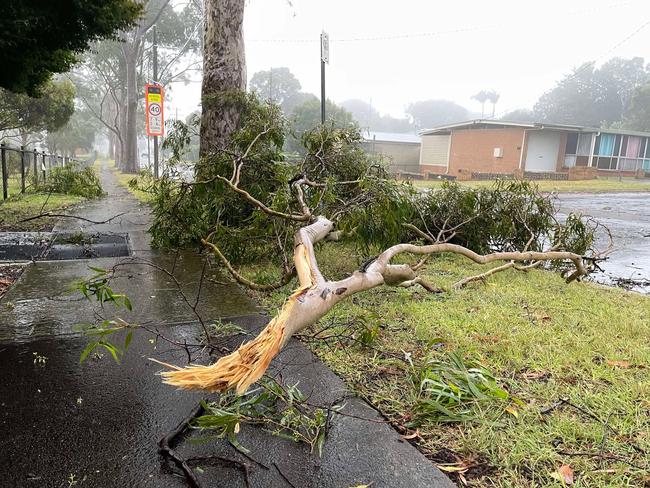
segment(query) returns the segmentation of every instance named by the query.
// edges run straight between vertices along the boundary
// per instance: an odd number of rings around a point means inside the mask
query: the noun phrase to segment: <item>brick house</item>
[[[534,178],[547,177],[561,177],[612,172],[634,175],[641,171],[650,171],[650,133],[623,130],[603,129],[558,124],[509,122],[492,120],[475,120],[421,131],[420,173],[425,174],[448,175],[466,179],[518,174]]]

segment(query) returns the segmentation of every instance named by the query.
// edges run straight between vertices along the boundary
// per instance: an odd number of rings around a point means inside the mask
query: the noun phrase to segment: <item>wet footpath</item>
[[[106,353],[92,354],[80,365],[79,357],[90,339],[79,333],[78,324],[96,322],[97,314],[145,325],[177,343],[190,342],[200,334],[199,316],[206,323],[224,319],[253,334],[262,328],[268,319],[254,303],[216,269],[206,265],[203,256],[191,252],[167,253],[151,249],[147,230],[150,223],[149,209],[120,185],[104,161],[100,173],[107,196],[76,209],[76,214],[88,220],[66,219],[58,224],[54,232],[126,235],[130,256],[31,262],[0,303],[0,487],[132,487],[188,487],[186,479],[158,453],[158,441],[181,423],[201,399],[215,397],[179,391],[163,384],[157,374],[162,368],[147,358],[182,365],[188,363],[186,350],[143,331],[136,331],[129,349],[119,365]],[[258,427],[244,426],[237,439],[250,451],[246,457],[224,440],[214,439],[201,443],[182,441],[176,449],[184,457],[216,455],[227,461],[206,464],[196,475],[205,487],[327,487],[346,488],[355,486],[429,488],[454,486],[441,472],[391,427],[374,409],[348,392],[340,379],[297,341],[292,341],[274,362],[272,374],[286,384],[297,384],[312,404],[327,406],[344,397],[343,415],[334,414],[321,457],[306,446],[273,435]],[[129,296],[134,309],[127,313],[107,306],[102,310],[69,289],[73,283],[94,273],[88,267],[117,268],[113,289]],[[245,479],[241,464],[249,466],[249,481]]]

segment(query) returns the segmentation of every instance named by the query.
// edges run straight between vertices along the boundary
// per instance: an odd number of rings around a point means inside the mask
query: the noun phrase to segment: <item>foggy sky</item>
[[[480,105],[470,97],[480,89],[496,89],[501,95],[496,115],[517,108],[532,107],[538,97],[565,74],[586,61],[597,60],[601,63],[614,56],[630,57],[641,56],[650,62],[650,24],[634,32],[650,20],[650,2],[646,0],[549,0],[539,1],[517,0],[456,0],[452,2],[412,0],[249,0],[245,15],[245,40],[249,79],[257,71],[286,65],[301,82],[303,91],[320,94],[319,35],[323,29],[330,34],[330,63],[327,67],[327,97],[337,102],[355,97],[370,102],[379,112],[401,117],[408,102],[434,98],[450,99],[474,111],[480,111]],[[185,86],[175,84],[170,108],[182,117],[196,109],[200,95],[200,83],[195,82]]]

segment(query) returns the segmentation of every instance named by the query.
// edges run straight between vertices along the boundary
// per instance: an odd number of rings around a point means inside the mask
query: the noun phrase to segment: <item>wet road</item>
[[[560,211],[565,214],[570,211],[579,212],[593,216],[610,229],[613,238],[614,250],[609,259],[601,265],[605,272],[593,276],[597,281],[609,284],[619,278],[628,279],[645,282],[646,286],[637,286],[632,289],[650,294],[650,193],[607,193],[605,194],[563,194],[559,195],[560,203]],[[597,244],[602,247],[606,247],[607,241],[602,235]]]

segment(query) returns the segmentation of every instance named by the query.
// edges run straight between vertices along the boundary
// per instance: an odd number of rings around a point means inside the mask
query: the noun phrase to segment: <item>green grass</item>
[[[489,278],[487,283],[475,283],[460,291],[433,295],[419,288],[402,289],[382,287],[355,296],[342,303],[304,334],[303,341],[356,391],[382,411],[401,432],[418,434],[412,441],[436,464],[458,468],[471,487],[562,487],[555,470],[567,464],[575,471],[575,487],[647,487],[650,463],[650,445],[650,298],[589,283],[566,284],[558,275],[541,269],[523,273],[509,270]],[[419,406],[426,397],[419,390],[423,372],[436,375],[451,368],[453,355],[481,365],[510,396],[505,400],[489,393],[484,399],[470,394],[461,406],[471,420],[447,422],[437,413],[422,414]],[[447,287],[462,277],[486,270],[454,256],[441,256],[432,260],[422,274],[438,286]],[[360,258],[353,249],[326,244],[318,252],[319,264],[327,278],[339,278],[357,267]],[[284,289],[258,298],[272,311],[281,305],[294,283]],[[271,278],[269,267],[246,268],[251,276]],[[323,339],[309,339],[320,330]],[[463,391],[461,383],[449,387]],[[569,403],[556,404],[565,398]]]
[[[141,202],[145,203],[149,203],[152,198],[150,194],[144,191],[137,189],[132,188],[129,184],[130,181],[137,177],[137,175],[125,173],[122,173],[116,166],[114,160],[108,160],[108,165],[109,167],[116,177],[119,184],[127,189],[134,196]]]
[[[51,230],[59,218],[53,217],[46,217],[33,220],[26,222],[19,222],[23,219],[47,212],[56,213],[60,213],[72,205],[76,204],[84,200],[84,198],[76,196],[61,194],[27,193],[23,195],[19,194],[10,198],[4,202],[0,202],[0,231],[44,231]]]
[[[541,191],[548,192],[579,192],[592,193],[615,192],[645,192],[650,191],[650,181],[646,180],[639,180],[632,178],[623,178],[620,182],[617,176],[609,178],[600,178],[593,180],[563,181],[540,180],[535,182]],[[421,188],[436,188],[442,185],[442,180],[413,180],[414,186]],[[487,187],[494,184],[494,180],[486,180],[484,181],[466,181],[458,182],[462,185],[466,185],[474,187]]]

